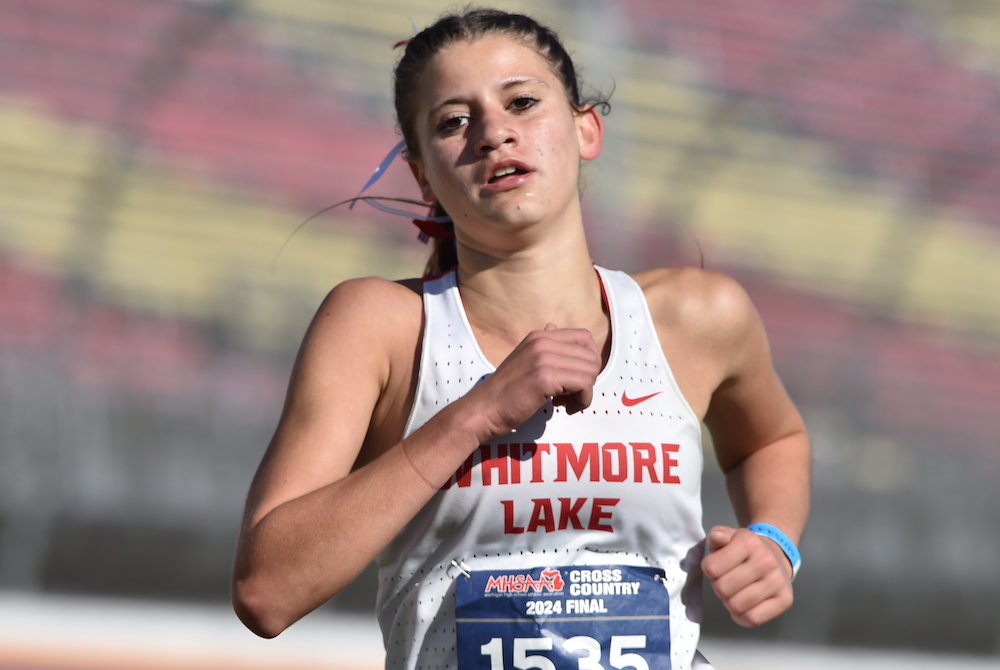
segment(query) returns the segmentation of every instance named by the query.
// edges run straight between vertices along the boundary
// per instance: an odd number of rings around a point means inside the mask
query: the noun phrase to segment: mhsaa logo
[[[532,573],[495,576],[491,575],[486,585],[485,594],[496,593],[527,593],[532,591],[536,593],[547,591],[553,593],[561,593],[564,586],[564,581],[559,570],[555,568],[547,568],[542,570],[538,579],[533,578]]]

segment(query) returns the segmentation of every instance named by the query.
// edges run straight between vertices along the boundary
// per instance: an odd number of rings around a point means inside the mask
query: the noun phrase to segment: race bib
[[[513,571],[472,572],[469,577],[458,576],[456,586],[457,653],[460,670],[670,670],[669,595],[661,580],[665,572],[656,568],[620,566],[572,566]]]

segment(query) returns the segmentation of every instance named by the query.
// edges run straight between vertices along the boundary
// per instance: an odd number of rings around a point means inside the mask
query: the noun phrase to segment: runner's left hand
[[[791,564],[777,544],[744,528],[737,529],[725,526],[715,526],[709,532],[707,541],[710,552],[702,561],[702,570],[712,581],[713,590],[723,602],[735,622],[746,627],[760,626],[785,612],[792,604],[793,596]]]

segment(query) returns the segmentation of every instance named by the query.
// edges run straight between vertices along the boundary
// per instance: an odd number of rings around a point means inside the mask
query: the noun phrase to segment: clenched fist
[[[710,552],[702,561],[702,571],[711,579],[713,590],[723,602],[735,622],[746,627],[759,626],[775,618],[791,607],[793,601],[792,566],[780,547],[773,541],[744,528],[736,529],[724,526],[715,526],[709,532],[707,541]]]

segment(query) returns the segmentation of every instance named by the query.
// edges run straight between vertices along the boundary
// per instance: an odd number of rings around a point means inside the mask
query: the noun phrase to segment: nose
[[[503,113],[490,111],[480,114],[480,132],[475,144],[477,155],[484,156],[506,144],[517,144],[519,137],[517,132],[510,122],[510,118]]]

